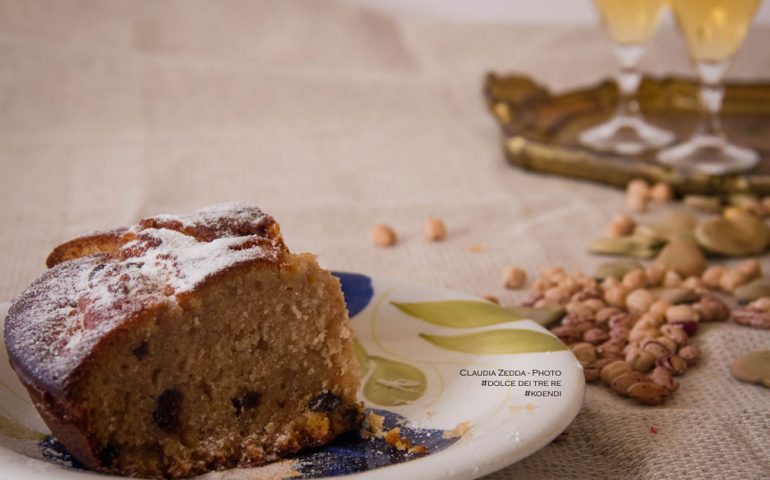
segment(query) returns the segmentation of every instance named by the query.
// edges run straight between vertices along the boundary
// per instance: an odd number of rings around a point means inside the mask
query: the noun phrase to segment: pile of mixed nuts
[[[588,382],[603,381],[620,395],[628,396],[646,404],[660,404],[679,386],[675,377],[681,375],[698,360],[699,352],[697,345],[690,343],[700,323],[726,321],[730,316],[729,306],[705,285],[704,277],[689,277],[684,283],[691,286],[664,287],[664,282],[672,271],[657,263],[647,267],[635,268],[599,279],[580,273],[570,275],[561,268],[548,268],[534,281],[529,306],[542,309],[563,309],[563,316],[559,325],[550,330],[569,346],[584,368],[585,377]],[[759,273],[756,260],[748,260],[738,268]]]
[[[567,344],[584,367],[587,382],[602,381],[617,393],[650,405],[662,404],[680,385],[676,379],[698,360],[700,350],[692,341],[700,323],[725,321],[731,318],[737,323],[758,328],[770,328],[770,280],[762,278],[761,266],[756,259],[745,260],[734,268],[718,265],[708,266],[707,256],[742,256],[763,253],[770,245],[770,229],[763,218],[770,215],[770,201],[743,196],[716,201],[720,216],[701,219],[687,212],[675,211],[658,224],[640,225],[628,214],[617,215],[608,226],[605,237],[592,242],[588,249],[593,253],[638,258],[655,258],[649,267],[631,259],[607,262],[599,267],[594,276],[578,273],[570,275],[562,268],[549,267],[532,283],[532,296],[524,306],[550,313],[542,318],[562,321],[550,330]],[[664,184],[651,186],[639,179],[629,183],[626,194],[626,206],[637,212],[646,211],[649,202],[669,202],[673,195]],[[731,307],[737,301],[745,305]]]

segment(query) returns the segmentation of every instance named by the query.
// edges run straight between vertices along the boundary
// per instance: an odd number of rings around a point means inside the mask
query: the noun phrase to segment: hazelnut
[[[641,269],[635,269],[626,273],[623,277],[622,281],[622,285],[628,289],[628,290],[632,290],[645,287],[647,282],[646,277],[645,271]]]
[[[633,178],[626,186],[626,194],[631,195],[639,196],[644,198],[650,195],[650,187],[647,181],[641,178]]]
[[[724,291],[729,293],[733,293],[738,287],[748,282],[749,280],[748,276],[743,272],[739,270],[732,270],[728,271],[721,277],[719,287]]]
[[[549,288],[552,286],[551,283],[541,278],[537,278],[533,283],[531,288],[533,292],[537,294],[541,294],[545,292]]]
[[[660,285],[663,281],[665,275],[667,271],[668,271],[666,267],[660,264],[651,264],[645,271],[646,276],[647,280],[647,284],[651,287],[656,287]]]
[[[705,285],[709,288],[715,289],[720,286],[721,278],[727,272],[726,267],[719,265],[708,267],[703,273],[701,277]]]
[[[739,264],[736,269],[741,272],[746,276],[749,281],[758,278],[762,276],[762,271],[761,266],[758,260],[754,259],[747,259]]]
[[[652,294],[647,290],[638,288],[628,294],[625,300],[627,309],[631,312],[643,313],[648,311],[655,300]]]
[[[428,218],[425,223],[424,228],[424,233],[427,239],[431,241],[441,241],[445,239],[447,234],[445,225],[440,219],[432,218]]]
[[[503,272],[503,283],[506,289],[521,289],[526,285],[527,279],[527,274],[523,269],[516,267],[508,267]],[[548,298],[548,292],[554,289],[552,288],[545,291],[546,298]]]
[[[675,305],[667,308],[665,315],[668,323],[673,323],[691,321],[699,321],[698,315],[694,309],[687,305]]]
[[[560,287],[552,287],[544,292],[544,299],[551,305],[560,305],[566,302],[569,298],[569,292],[568,292]]]
[[[620,308],[625,308],[625,300],[628,293],[626,288],[622,286],[617,286],[609,289],[605,291],[604,298],[607,304]]]
[[[650,327],[657,328],[664,324],[665,322],[664,314],[660,314],[651,312],[647,312],[642,314],[637,323],[642,324],[646,324]]]
[[[389,247],[395,244],[397,240],[396,234],[394,230],[389,226],[384,224],[377,224],[372,231],[372,240],[375,245],[381,247]]]
[[[552,266],[548,266],[543,269],[540,274],[540,277],[546,280],[554,282],[561,280],[567,276],[566,271],[562,267]]]
[[[663,299],[659,299],[652,304],[649,310],[649,313],[660,316],[664,316],[667,309],[673,305],[669,300]]]
[[[691,276],[686,279],[682,282],[682,286],[694,290],[698,290],[704,288],[705,284],[701,278],[696,276]]]
[[[610,237],[620,237],[630,235],[634,230],[636,226],[636,223],[633,218],[626,214],[621,214],[614,218],[607,228],[607,235]]]
[[[652,200],[659,202],[666,202],[670,201],[673,197],[673,192],[671,187],[669,184],[662,182],[658,182],[650,189],[649,194]]]

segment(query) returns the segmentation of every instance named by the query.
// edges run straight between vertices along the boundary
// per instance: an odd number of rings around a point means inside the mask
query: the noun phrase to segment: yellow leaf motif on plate
[[[530,330],[518,329],[501,329],[499,330],[491,330],[456,336],[445,336],[421,334],[419,335],[429,342],[443,349],[472,354],[483,354],[494,355],[559,351],[568,349],[558,338],[548,334]]]
[[[407,404],[420,398],[424,393],[427,386],[427,379],[421,370],[411,365],[377,356],[370,356],[356,338],[354,344],[354,351],[360,366],[361,376],[366,379],[363,391],[365,398],[373,403],[384,406],[394,406]]]
[[[404,303],[390,302],[397,308],[408,315],[436,325],[453,328],[467,328],[478,327],[523,320],[524,318],[516,315],[502,307],[493,303],[478,301],[455,300],[453,301],[440,301],[413,303]]]

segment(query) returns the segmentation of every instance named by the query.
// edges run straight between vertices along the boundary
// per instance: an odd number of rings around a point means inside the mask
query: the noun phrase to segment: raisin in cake
[[[182,477],[217,469],[261,464],[310,446],[318,446],[360,425],[362,413],[356,398],[358,380],[346,310],[338,280],[318,265],[312,254],[291,254],[284,244],[276,221],[256,208],[227,203],[182,216],[163,215],[144,219],[134,226],[75,239],[56,248],[46,261],[50,269],[15,300],[6,319],[5,338],[11,364],[28,390],[34,404],[54,434],[77,459],[94,470],[143,477]]]

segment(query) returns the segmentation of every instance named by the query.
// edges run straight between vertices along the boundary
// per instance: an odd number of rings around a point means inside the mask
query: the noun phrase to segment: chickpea
[[[707,268],[702,274],[701,278],[706,286],[713,289],[719,288],[721,279],[726,272],[727,271],[725,267],[720,265],[715,265]]]
[[[754,259],[749,259],[744,261],[737,266],[737,270],[741,272],[746,276],[748,280],[752,280],[758,278],[762,276],[762,271],[761,266],[758,260]]]
[[[653,296],[647,289],[638,288],[628,294],[626,298],[626,307],[630,312],[643,313],[647,312],[655,301]]]

